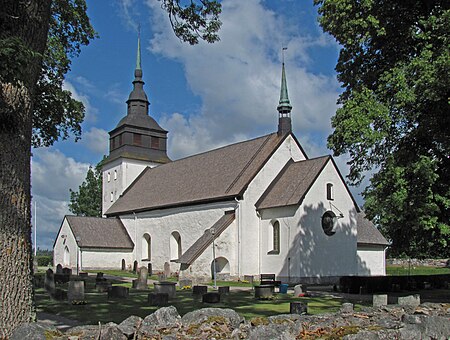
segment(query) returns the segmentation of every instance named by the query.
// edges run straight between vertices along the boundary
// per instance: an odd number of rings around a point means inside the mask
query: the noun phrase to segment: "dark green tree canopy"
[[[359,184],[367,170],[378,170],[364,194],[366,214],[375,221],[392,243],[393,255],[428,256],[450,256],[450,228],[449,224],[450,204],[450,123],[449,106],[450,88],[449,84],[450,64],[450,2],[437,0],[425,1],[411,0],[397,1],[365,0],[361,1],[339,0],[314,0],[319,7],[320,23],[324,30],[334,36],[342,46],[336,69],[344,90],[339,99],[340,106],[332,120],[333,134],[329,136],[328,145],[336,155],[349,154],[350,173],[348,177],[351,184]]]
[[[70,197],[69,210],[76,215],[79,216],[102,217],[102,165],[105,158],[95,166],[95,170],[91,167],[88,169],[85,181],[79,186],[78,191],[73,191],[70,188]]]

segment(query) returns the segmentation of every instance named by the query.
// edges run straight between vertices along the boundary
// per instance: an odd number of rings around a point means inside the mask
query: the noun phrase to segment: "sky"
[[[33,149],[32,166],[32,224],[37,227],[37,248],[51,250],[64,215],[70,214],[68,206],[70,196],[69,189],[76,190],[83,181],[90,165],[94,166],[108,153],[109,133],[126,113],[126,101],[131,90],[136,62],[137,28],[141,24],[142,65],[145,90],[151,103],[149,113],[168,132],[168,154],[171,159],[177,159],[232,143],[260,136],[277,130],[278,116],[277,107],[280,93],[282,48],[286,46],[285,59],[288,90],[291,103],[293,131],[310,158],[332,153],[326,146],[326,138],[332,132],[330,119],[338,108],[336,102],[341,90],[334,70],[340,47],[331,36],[323,33],[317,21],[317,9],[311,0],[222,0],[220,41],[213,44],[201,42],[194,47],[181,42],[173,33],[167,16],[158,0],[121,0],[101,1],[87,0],[88,14],[99,37],[83,48],[80,56],[72,61],[72,68],[63,85],[86,106],[86,116],[82,126],[82,139],[75,143],[73,137],[47,148]],[[345,156],[335,159],[344,177],[348,174]],[[360,204],[359,188],[350,188]]]

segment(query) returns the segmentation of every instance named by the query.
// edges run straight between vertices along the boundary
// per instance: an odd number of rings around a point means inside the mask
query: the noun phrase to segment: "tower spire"
[[[140,34],[140,26],[139,24],[138,33],[138,39],[136,59],[136,67],[134,73],[135,78],[133,81],[133,89],[131,92],[127,101],[128,107],[127,114],[148,115],[148,108],[149,104],[147,96],[143,88],[145,83],[142,79],[143,74],[141,66],[141,57]]]
[[[291,123],[291,115],[292,106],[289,99],[288,95],[288,91],[285,70],[284,55],[284,51],[288,49],[285,46],[282,50],[282,71],[281,84],[279,105],[277,107],[279,114],[278,134],[283,135],[291,132],[292,128]]]

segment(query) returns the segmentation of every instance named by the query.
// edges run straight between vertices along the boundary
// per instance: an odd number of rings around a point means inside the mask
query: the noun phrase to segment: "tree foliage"
[[[87,172],[86,179],[79,187],[78,191],[73,191],[70,188],[70,197],[69,210],[78,216],[102,217],[102,168],[103,160],[98,163],[94,169],[90,166]]]
[[[336,69],[344,90],[338,101],[340,106],[332,120],[334,131],[328,138],[328,145],[336,155],[349,154],[350,173],[348,177],[351,184],[360,184],[366,171],[376,171],[364,192],[366,214],[376,222],[391,241],[393,255],[426,256],[450,256],[450,128],[449,100],[450,92],[449,80],[450,68],[450,2],[437,0],[425,1],[413,0],[399,1],[365,0],[314,0],[319,7],[320,23],[323,29],[333,35],[342,47]]]

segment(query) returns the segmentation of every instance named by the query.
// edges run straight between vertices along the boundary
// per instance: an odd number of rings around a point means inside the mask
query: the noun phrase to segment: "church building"
[[[165,266],[182,277],[212,278],[214,267],[218,278],[232,279],[272,272],[283,282],[331,282],[343,275],[385,275],[385,252],[388,242],[360,210],[331,156],[309,158],[292,132],[291,117],[292,107],[289,100],[284,62],[282,66],[280,99],[278,106],[278,129],[273,133],[173,161],[167,155],[167,132],[149,114],[149,101],[144,90],[143,73],[141,67],[140,46],[138,41],[137,62],[132,90],[127,101],[127,114],[110,133],[109,154],[103,166],[102,218],[71,216],[65,216],[54,243],[54,264],[79,270],[92,269],[130,269],[134,266],[151,266],[154,271],[162,271]]]

